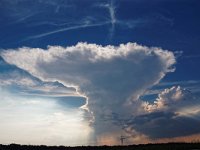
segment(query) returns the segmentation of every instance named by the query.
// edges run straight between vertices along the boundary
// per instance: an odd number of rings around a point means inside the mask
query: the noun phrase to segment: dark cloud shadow
[[[68,96],[66,97],[58,97],[57,100],[58,104],[60,104],[64,107],[77,107],[77,108],[82,106],[85,105],[86,101],[87,100],[83,97]]]
[[[200,133],[200,127],[199,129],[200,123],[200,121],[194,118],[183,116],[178,116],[174,113],[168,112],[167,113],[163,112],[154,112],[156,113],[147,114],[135,117],[134,119],[129,122],[135,130],[147,135],[151,138],[155,139],[160,138],[169,138],[183,136]]]

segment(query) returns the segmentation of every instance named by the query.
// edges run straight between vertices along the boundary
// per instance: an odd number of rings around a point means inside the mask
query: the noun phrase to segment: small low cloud
[[[160,110],[164,111],[168,111],[173,109],[173,111],[179,108],[187,106],[186,107],[193,105],[196,100],[196,97],[193,96],[190,91],[187,90],[182,88],[179,86],[173,86],[172,88],[166,89],[159,94],[158,93],[158,98],[155,100],[153,104],[149,104],[148,102],[145,108],[145,109],[150,112],[156,111],[160,111]]]

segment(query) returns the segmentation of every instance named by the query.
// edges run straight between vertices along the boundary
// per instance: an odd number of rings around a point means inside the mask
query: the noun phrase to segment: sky
[[[194,0],[75,0],[0,0],[0,123],[0,138],[1,144],[8,144],[12,143],[41,145],[64,145],[68,146],[87,145],[120,145],[120,135],[125,137],[124,144],[134,144],[182,141],[189,142],[200,139],[200,73],[199,69],[200,61],[199,43],[200,39],[200,0]]]

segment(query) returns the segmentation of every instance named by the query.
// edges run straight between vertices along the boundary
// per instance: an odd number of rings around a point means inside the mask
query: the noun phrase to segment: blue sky
[[[1,135],[0,138],[3,143],[41,144],[56,145],[82,145],[119,144],[119,135],[128,136],[127,144],[134,143],[142,143],[188,139],[188,140],[199,138],[200,131],[197,127],[200,123],[199,117],[200,113],[199,107],[200,103],[200,72],[198,68],[200,64],[199,58],[200,24],[199,0],[124,0],[104,0],[85,0],[81,1],[75,0],[37,0],[33,1],[27,0],[0,0],[0,67],[1,117],[4,123],[0,126],[0,130],[9,133],[5,135]],[[47,132],[45,137],[40,135],[41,131]],[[78,131],[72,137],[70,131]],[[33,138],[27,140],[27,135],[31,134]],[[22,135],[18,132],[25,127]],[[106,126],[113,126],[109,131]],[[149,119],[153,124],[148,124]],[[36,131],[32,133],[33,127]]]

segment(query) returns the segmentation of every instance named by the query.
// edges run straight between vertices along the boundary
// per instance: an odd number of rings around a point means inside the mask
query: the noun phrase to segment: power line
[[[121,143],[122,146],[123,144],[125,139],[129,138],[131,137],[123,136],[121,135],[120,139]]]

